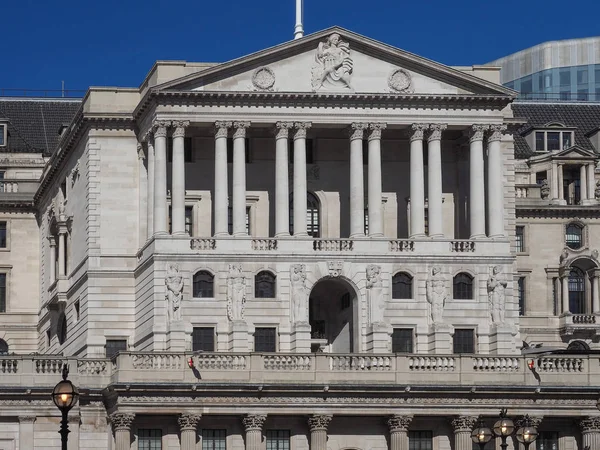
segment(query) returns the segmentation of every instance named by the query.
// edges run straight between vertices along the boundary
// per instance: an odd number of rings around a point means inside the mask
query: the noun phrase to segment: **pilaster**
[[[477,422],[478,418],[474,416],[458,416],[451,419],[450,420],[454,433],[454,439],[455,441],[454,450],[472,450],[473,445],[471,438],[471,433],[473,428]]]
[[[333,416],[325,414],[316,414],[309,417],[308,422],[310,433],[310,450],[327,450],[327,430]]]
[[[246,433],[246,450],[262,450],[262,432],[264,424],[266,420],[267,416],[263,414],[247,414],[242,420]]]
[[[109,416],[113,429],[115,440],[115,450],[130,450],[131,442],[131,427],[135,418],[134,414],[116,412]]]
[[[390,436],[390,450],[409,450],[408,433],[409,426],[414,416],[409,415],[393,415],[386,421],[389,428]]]
[[[196,444],[197,426],[201,419],[201,415],[190,414],[184,413],[186,414],[181,414],[178,418],[178,424],[180,429],[181,439],[181,450],[196,450]]]
[[[595,450],[600,449],[600,416],[588,416],[580,420],[579,425],[581,429],[582,435],[582,446],[584,449],[588,448],[591,450]]]
[[[378,237],[383,237],[383,218],[382,195],[382,179],[381,156],[381,138],[383,130],[388,126],[384,123],[370,123],[369,128],[370,132],[368,138],[368,209],[369,231],[369,236]]]

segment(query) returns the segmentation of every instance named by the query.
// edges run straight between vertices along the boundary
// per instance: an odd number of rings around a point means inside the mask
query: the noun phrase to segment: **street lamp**
[[[515,432],[515,425],[512,419],[508,418],[506,409],[502,409],[500,412],[500,416],[498,421],[496,421],[493,427],[493,434],[496,436],[501,438],[501,446],[502,450],[506,450],[508,446],[507,442],[507,438]],[[528,415],[526,415],[516,433],[517,440],[525,445],[525,450],[527,450],[530,444],[537,440],[538,432]],[[483,441],[480,440],[476,440],[476,431],[483,437],[485,434],[486,428],[475,428],[472,433],[472,440],[479,443]]]
[[[59,432],[61,436],[62,450],[67,450],[67,443],[69,430],[68,427],[68,413],[72,407],[76,405],[78,400],[79,394],[77,387],[72,384],[72,382],[67,379],[69,371],[67,364],[64,363],[62,373],[63,380],[58,383],[54,388],[52,394],[52,399],[54,403],[62,413],[61,427]]]
[[[533,425],[532,421],[527,414],[523,419],[522,423],[521,428],[518,429],[516,436],[517,440],[521,443],[524,444],[525,450],[528,450],[530,444],[536,440],[538,436],[538,431]]]
[[[474,429],[473,429],[471,434],[471,438],[474,443],[479,444],[480,449],[483,450],[486,444],[492,439],[493,435],[492,429],[488,428],[482,419],[480,419],[478,423]]]

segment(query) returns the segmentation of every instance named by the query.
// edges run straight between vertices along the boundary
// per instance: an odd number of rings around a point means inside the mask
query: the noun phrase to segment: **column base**
[[[506,324],[493,324],[490,329],[490,352],[494,354],[505,355],[514,353],[516,346],[514,340],[515,333],[514,328]]]
[[[192,328],[189,326],[182,320],[177,321],[173,321],[169,323],[169,330],[167,333],[167,350],[174,352],[183,352],[187,351],[186,338],[188,334],[187,330],[191,336],[192,329],[186,330],[186,328]]]
[[[282,233],[276,233],[274,237],[277,238],[287,238],[291,237],[291,236],[289,232],[287,232]]]
[[[424,233],[421,233],[417,234],[413,234],[409,236],[409,239],[414,239],[425,238],[428,236]]]
[[[224,237],[228,237],[231,235],[227,232],[218,232],[220,233],[216,233],[211,237],[216,238]]]
[[[171,236],[184,237],[189,237],[188,233],[184,231],[179,231],[177,232],[172,232]]]
[[[428,333],[429,347],[429,352],[435,354],[452,354],[452,340],[451,336],[453,332],[453,326],[446,324],[433,324],[430,328]]]
[[[248,337],[248,324],[244,321],[235,321],[230,323],[229,347],[230,351],[237,352],[249,352]]]
[[[432,239],[438,239],[443,238],[445,237],[443,233],[440,233],[436,234],[430,234],[428,237]]]
[[[392,333],[392,327],[385,323],[373,323],[367,330],[367,349],[365,350],[375,353],[388,353],[391,351],[390,344],[390,337]]]
[[[166,231],[155,231],[153,234],[153,236],[167,236],[170,234]]]
[[[487,237],[485,234],[474,234],[476,235],[471,235],[469,239],[471,240],[484,239]]]
[[[311,353],[311,327],[309,323],[305,322],[299,322],[292,325],[292,329],[291,338],[291,351],[297,353]]]
[[[248,233],[244,232],[236,232],[238,233],[233,233],[233,236],[236,237],[247,237],[249,236]]]
[[[349,237],[349,239],[358,239],[366,237],[365,233],[358,233],[356,234],[351,234]]]
[[[293,236],[294,238],[299,237],[304,238],[309,236],[308,233],[294,233]]]
[[[368,237],[373,238],[380,238],[384,237],[384,234],[382,233],[371,233],[373,234],[369,234]]]

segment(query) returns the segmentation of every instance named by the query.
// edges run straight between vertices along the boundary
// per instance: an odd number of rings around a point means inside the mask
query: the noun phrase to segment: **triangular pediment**
[[[597,154],[591,151],[578,146],[572,146],[572,147],[565,149],[554,154],[552,158],[559,159],[595,159],[599,156]]]
[[[339,27],[332,28],[292,41],[156,86],[155,90],[238,92],[269,92],[332,93],[431,94],[442,95],[472,94],[514,97],[515,92],[500,85],[357,34]]]

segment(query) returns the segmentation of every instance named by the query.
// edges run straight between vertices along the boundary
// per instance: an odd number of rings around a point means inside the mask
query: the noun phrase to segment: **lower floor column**
[[[562,276],[561,279],[561,284],[562,306],[562,313],[564,314],[568,312],[569,312],[569,286],[568,288],[569,279],[568,272]]]
[[[332,418],[332,415],[325,415],[321,414],[309,417],[308,422],[309,427],[310,431],[310,450],[327,450],[327,429],[330,422]]]
[[[593,273],[592,282],[592,313],[600,313],[600,270],[596,269]]]
[[[246,450],[262,450],[262,432],[263,426],[266,420],[267,416],[262,414],[249,414],[242,419],[243,423],[246,433]]]
[[[131,446],[131,426],[135,418],[135,414],[121,413],[117,412],[110,415],[110,419],[113,429],[115,440],[115,450],[130,450]]]
[[[32,415],[32,416],[18,416],[19,424],[19,448],[24,449],[34,449],[34,424],[36,420],[36,417]]]
[[[472,450],[473,444],[471,437],[471,433],[473,428],[477,422],[478,418],[473,416],[458,416],[450,420],[454,433],[454,437],[455,443],[454,450]]]
[[[388,419],[387,423],[390,431],[390,450],[408,450],[409,446],[408,437],[408,429],[413,417],[409,415],[394,415]]]
[[[196,450],[196,443],[197,427],[199,422],[201,418],[201,415],[187,414],[181,414],[178,418],[178,424],[180,428],[181,440],[181,450]]]
[[[581,429],[582,435],[582,447],[585,449],[595,450],[600,449],[600,417],[593,416],[581,419],[579,423]]]
[[[587,167],[586,165],[582,165],[581,167],[580,165],[580,199],[583,203],[583,201],[588,199],[587,178]]]

